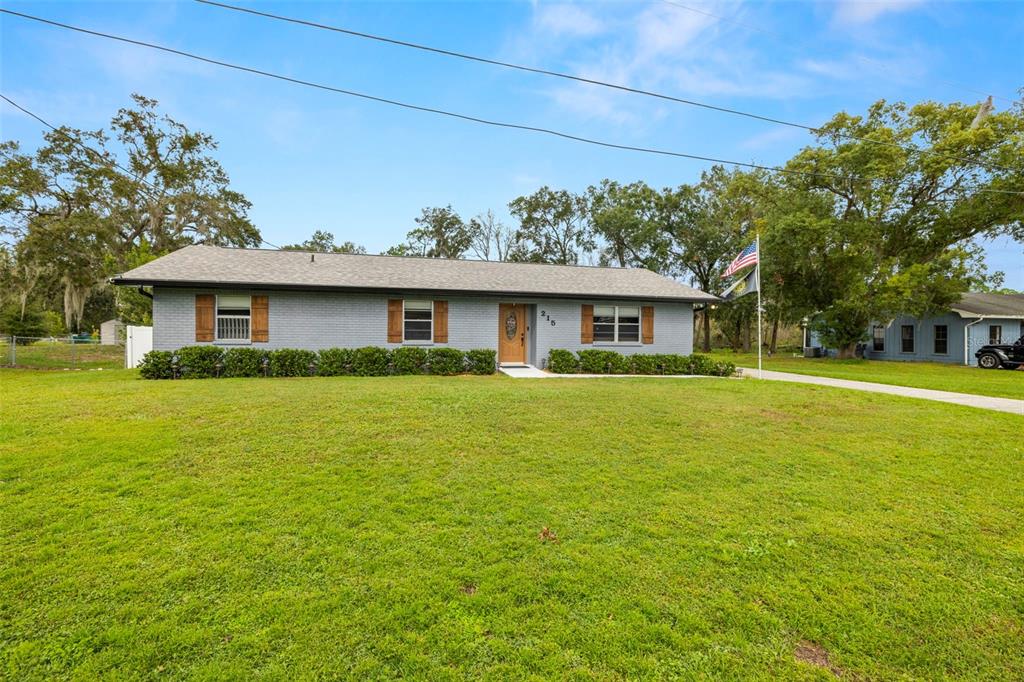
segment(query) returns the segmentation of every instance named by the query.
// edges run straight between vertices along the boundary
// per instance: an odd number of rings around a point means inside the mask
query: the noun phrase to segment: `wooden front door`
[[[504,304],[499,304],[499,328],[498,359],[499,363],[525,363],[526,357],[526,314],[525,305],[519,304]]]

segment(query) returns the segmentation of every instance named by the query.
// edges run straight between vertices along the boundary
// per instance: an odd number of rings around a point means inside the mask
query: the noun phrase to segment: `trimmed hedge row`
[[[668,354],[646,354],[624,355],[615,351],[590,349],[575,353],[562,349],[552,349],[549,355],[547,369],[553,373],[566,374],[582,373],[587,374],[691,375],[733,376],[737,369],[733,363],[717,361],[706,355],[694,354],[688,356]]]
[[[427,374],[449,376],[468,372],[481,375],[494,374],[496,366],[496,351],[488,349],[464,351],[451,348],[400,347],[393,350],[373,346],[354,349],[332,348],[317,352],[299,349],[264,350],[246,347],[224,349],[216,346],[190,346],[174,351],[152,351],[146,354],[139,365],[140,375],[146,379],[192,379],[218,377],[238,377],[351,376],[373,376]]]

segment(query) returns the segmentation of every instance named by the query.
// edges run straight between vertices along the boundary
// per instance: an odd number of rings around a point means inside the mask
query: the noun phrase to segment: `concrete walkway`
[[[499,366],[498,371],[512,378],[546,379],[544,378],[559,379],[602,378],[608,379],[621,378],[662,378],[666,379],[693,378],[722,378],[720,377],[710,377],[695,375],[649,375],[627,374],[585,374],[581,373],[567,374],[557,374],[545,371],[532,366]]]
[[[762,377],[766,380],[772,380],[821,385],[938,401],[1010,413],[1024,416],[1024,400],[976,395],[859,381],[765,370]],[[757,369],[739,368],[741,375],[745,377],[758,377]]]

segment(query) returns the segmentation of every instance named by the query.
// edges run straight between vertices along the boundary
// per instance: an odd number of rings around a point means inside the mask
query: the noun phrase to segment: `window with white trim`
[[[640,339],[640,306],[611,306],[595,305],[593,315],[593,340],[597,343],[638,343]]]
[[[885,348],[885,327],[880,325],[875,325],[873,328],[873,351],[878,352],[884,352]]]
[[[245,342],[250,341],[251,296],[246,295],[230,295],[218,294],[216,302],[216,341],[224,341]]]
[[[989,344],[998,345],[1002,343],[1002,325],[989,325]]]
[[[433,337],[433,302],[428,300],[404,300],[403,325],[403,337],[405,342],[430,342]]]
[[[934,354],[938,354],[943,355],[948,354],[948,325],[934,325]]]

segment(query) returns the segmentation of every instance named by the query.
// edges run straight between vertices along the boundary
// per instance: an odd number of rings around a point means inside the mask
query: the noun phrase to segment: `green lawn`
[[[842,360],[823,358],[812,359],[793,356],[787,353],[771,357],[763,356],[763,369],[863,381],[991,396],[1024,399],[1024,371],[984,370],[977,367],[928,362],[908,362],[854,359]],[[757,367],[757,353],[737,353],[727,350],[717,350],[709,354],[714,358],[732,362],[741,367]]]
[[[122,678],[578,678],[831,679],[827,669],[798,661],[795,652],[818,646],[849,679],[1024,679],[1024,445],[1020,417],[951,405],[812,386],[726,379],[573,379],[518,381],[500,377],[313,378],[146,382],[130,371],[60,373],[4,370],[0,380],[0,678]]]
[[[24,345],[15,345],[14,350],[14,365],[21,368],[49,369],[120,369],[125,367],[125,346],[111,345],[106,346],[93,343],[70,344],[66,340],[59,342],[41,341]],[[10,365],[12,356],[9,342],[0,343],[0,365]]]

